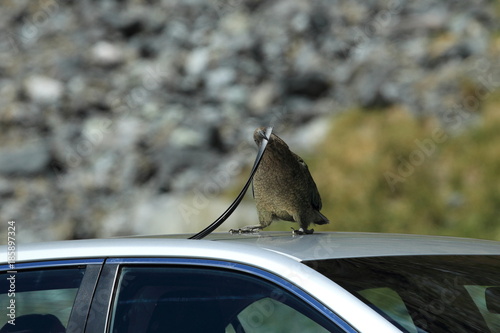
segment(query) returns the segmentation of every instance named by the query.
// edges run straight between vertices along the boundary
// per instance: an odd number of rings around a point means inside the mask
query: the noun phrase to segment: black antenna
[[[234,211],[238,207],[250,185],[254,175],[259,165],[272,132],[273,127],[267,127],[265,135],[267,139],[263,139],[258,151],[257,155],[250,174],[249,178],[241,191],[237,197],[221,216],[218,217],[214,222],[204,229],[198,233],[188,238],[189,239],[201,239],[208,235],[221,225]]]

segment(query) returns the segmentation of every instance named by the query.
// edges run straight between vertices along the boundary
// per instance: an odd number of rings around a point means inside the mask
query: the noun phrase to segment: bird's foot
[[[259,231],[263,229],[262,226],[258,225],[251,225],[238,229],[231,229],[230,228],[229,233],[234,234],[254,234],[259,233]]]
[[[314,229],[305,229],[305,231],[302,227],[296,230],[292,227],[292,235],[299,235],[312,234],[314,231]]]

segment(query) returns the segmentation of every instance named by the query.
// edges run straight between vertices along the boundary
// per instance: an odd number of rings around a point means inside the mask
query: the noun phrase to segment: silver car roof
[[[276,234],[270,233],[254,237],[250,237],[231,235],[214,235],[212,239],[249,244],[295,257],[299,260],[314,260],[362,257],[417,255],[449,255],[500,254],[500,242],[466,238],[435,236],[400,234],[368,233],[336,232],[330,232],[299,236],[292,236],[288,234]]]
[[[244,235],[224,233],[215,233],[202,240],[188,240],[189,235],[140,236],[123,238],[78,240],[27,244],[19,244],[16,251],[17,262],[27,261],[54,260],[99,257],[129,257],[186,255],[195,256],[203,255],[204,249],[222,249],[239,251],[239,246],[243,246],[245,251],[266,251],[276,252],[299,261],[361,257],[416,255],[466,255],[481,254],[500,255],[500,242],[474,239],[449,237],[394,234],[337,232],[317,233],[310,235],[294,236],[290,233],[276,232],[263,232],[258,234]],[[0,255],[5,264],[7,256],[7,250],[4,246],[0,251]],[[182,251],[174,251],[175,247]]]

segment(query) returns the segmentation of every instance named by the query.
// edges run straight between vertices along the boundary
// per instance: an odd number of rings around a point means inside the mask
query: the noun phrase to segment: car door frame
[[[0,265],[0,272],[10,274],[16,275],[25,271],[52,269],[75,267],[81,267],[85,266],[85,272],[77,292],[69,318],[66,333],[84,333],[88,318],[89,310],[94,298],[94,294],[105,260],[97,258],[92,259],[76,259],[54,260],[16,263],[15,265],[9,264]]]
[[[176,266],[183,265],[191,267],[203,267],[220,268],[250,274],[256,277],[277,285],[281,288],[295,295],[303,302],[310,306],[334,324],[349,333],[359,332],[343,319],[306,292],[292,283],[273,273],[262,269],[245,264],[214,259],[182,258],[150,258],[108,258],[105,262],[99,278],[90,309],[85,333],[108,332],[111,320],[112,307],[121,268],[128,265],[141,266],[151,266],[155,265],[168,266]]]

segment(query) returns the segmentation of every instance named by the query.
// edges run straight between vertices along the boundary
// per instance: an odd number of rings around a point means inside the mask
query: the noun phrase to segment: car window
[[[5,316],[0,317],[0,333],[10,332],[60,333],[65,332],[77,292],[82,281],[85,269],[81,268],[66,268],[62,269],[48,269],[24,271],[19,271],[12,273],[7,272],[0,274],[0,306],[7,311]]]
[[[266,297],[250,304],[237,315],[237,321],[243,330],[237,330],[238,328],[231,324],[226,327],[226,333],[246,332],[248,333],[255,332],[285,332],[289,333],[316,332],[323,332],[328,333],[329,331],[321,326],[310,318],[291,307],[270,297]]]
[[[486,289],[492,286],[467,285],[466,285],[464,286],[472,299],[478,308],[485,321],[492,332],[500,332],[500,313],[496,313],[489,310],[486,303]]]
[[[417,330],[413,323],[412,319],[404,302],[398,293],[390,288],[383,287],[381,288],[371,288],[358,291],[359,294],[382,311],[388,316],[405,328],[410,333],[417,333]]]
[[[500,256],[464,255],[450,256],[435,256],[374,257],[362,258],[332,259],[305,262],[310,266],[340,285],[371,307],[404,332],[416,333],[431,332],[436,333],[458,332],[471,333],[500,332]],[[488,288],[497,290],[490,298],[486,297]]]
[[[157,267],[122,267],[118,282],[116,299],[113,306],[110,329],[114,333],[133,333],[178,332],[186,333],[199,332],[227,333],[234,332],[344,332],[324,316],[291,293],[272,283],[252,275],[228,270],[202,267]]]

